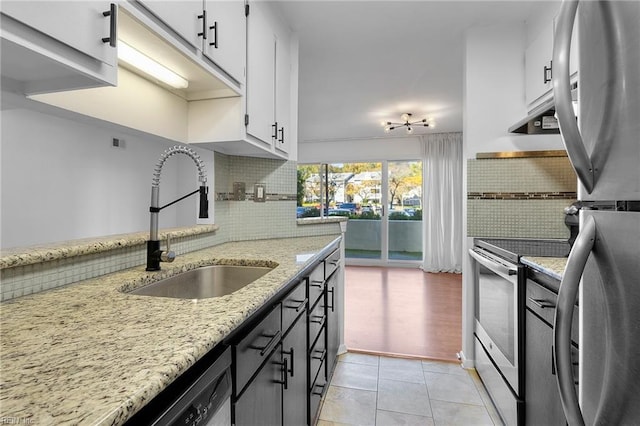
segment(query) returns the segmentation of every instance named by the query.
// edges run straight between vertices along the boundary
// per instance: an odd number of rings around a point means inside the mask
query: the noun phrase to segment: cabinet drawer
[[[293,324],[300,314],[304,312],[307,305],[306,290],[305,282],[303,281],[286,296],[282,303],[282,331],[284,335]]]
[[[257,325],[234,347],[236,360],[235,364],[236,390],[236,394],[239,394],[259,367],[269,356],[281,340],[281,309],[279,303],[261,322]]]
[[[312,271],[308,279],[308,290],[307,294],[309,305],[309,307],[313,307],[323,293],[325,286],[324,265],[320,264]]]
[[[555,319],[555,314],[557,299],[557,294],[546,288],[531,280],[527,280],[526,291],[526,305],[529,310],[537,315],[553,327]],[[572,339],[576,345],[579,341],[578,315],[579,316],[578,306],[575,306],[573,315]]]
[[[331,276],[331,275],[338,267],[340,263],[340,251],[341,250],[337,249],[325,259],[325,279]]]
[[[309,424],[316,424],[316,420],[321,400],[328,386],[326,379],[323,375],[319,375],[316,380],[310,388],[309,397]]]
[[[325,328],[326,320],[326,315],[324,307],[324,303],[317,303],[314,309],[310,312],[309,319],[309,342],[310,346],[313,346],[321,330]]]
[[[309,352],[309,361],[310,383],[312,383],[319,376],[326,377],[324,368],[321,369],[326,359],[327,353],[325,342],[325,329],[322,329],[320,336],[315,344]]]

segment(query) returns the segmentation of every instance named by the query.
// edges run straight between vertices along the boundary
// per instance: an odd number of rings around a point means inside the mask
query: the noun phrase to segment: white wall
[[[419,135],[409,137],[385,138],[378,139],[310,142],[298,143],[298,163],[321,163],[391,160],[409,160],[422,158]]]
[[[1,222],[0,245],[5,248],[99,236],[148,230],[151,183],[154,166],[165,149],[172,145],[167,141],[114,131],[104,127],[21,108],[2,110],[1,149]],[[177,156],[168,160],[162,170],[160,199],[161,205],[198,188],[196,166],[185,156]],[[196,196],[160,212],[160,228],[196,224]],[[204,160],[213,189],[213,153],[195,148]],[[113,137],[124,139],[124,148],[111,147]]]
[[[507,129],[526,115],[524,72],[524,54],[526,43],[526,28],[523,22],[514,24],[471,28],[467,33],[465,55],[463,144],[464,148],[463,195],[467,192],[467,170],[466,159],[474,158],[477,152],[559,149],[564,149],[559,135],[546,135],[534,136],[509,134]],[[473,277],[469,255],[465,255],[463,263],[463,353],[467,359],[473,359],[473,339],[474,305]],[[463,224],[464,230],[463,253],[467,253],[473,242],[466,234],[467,201],[465,196],[463,204]]]

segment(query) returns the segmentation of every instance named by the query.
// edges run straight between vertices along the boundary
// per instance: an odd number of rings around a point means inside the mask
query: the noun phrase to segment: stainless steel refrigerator
[[[580,231],[569,256],[559,293],[555,324],[555,353],[558,383],[563,406],[569,425],[640,425],[640,1],[565,1],[561,7],[556,29],[553,59],[553,80],[556,111],[564,143],[579,180],[578,196],[583,205],[580,214]],[[570,357],[571,319],[576,296],[579,301],[580,334],[579,391],[576,395]],[[569,53],[574,19],[578,33],[578,121],[572,109],[569,76]]]

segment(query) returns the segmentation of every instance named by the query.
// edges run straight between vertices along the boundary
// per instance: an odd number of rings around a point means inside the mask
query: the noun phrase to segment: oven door
[[[474,273],[475,291],[475,334],[516,395],[521,395],[519,379],[520,346],[518,342],[520,337],[519,316],[521,315],[520,298],[521,285],[519,277],[522,277],[521,266],[513,264],[478,247],[468,250],[475,261]]]

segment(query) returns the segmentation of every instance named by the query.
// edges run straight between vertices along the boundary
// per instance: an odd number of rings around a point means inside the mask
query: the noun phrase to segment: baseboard
[[[475,364],[473,359],[467,359],[463,351],[461,349],[461,351],[457,353],[458,358],[463,368],[468,369],[470,369],[475,368]]]

